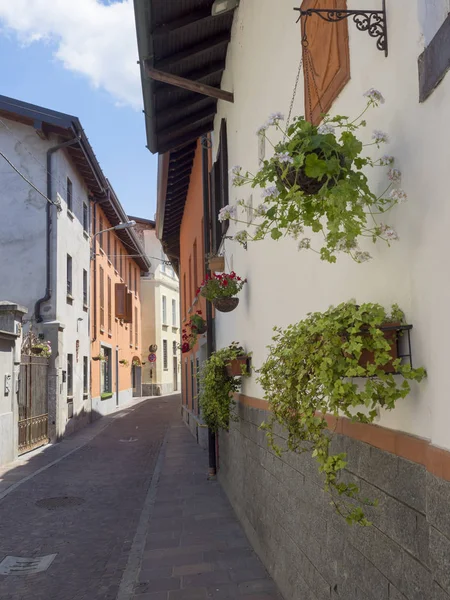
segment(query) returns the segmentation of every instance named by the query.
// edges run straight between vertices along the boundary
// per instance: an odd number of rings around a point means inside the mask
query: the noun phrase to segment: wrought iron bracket
[[[376,38],[376,44],[378,49],[384,52],[386,57],[388,56],[387,21],[386,8],[386,0],[383,0],[382,10],[348,10],[326,9],[311,9],[303,10],[300,8],[293,9],[301,13],[297,22],[303,17],[309,17],[315,14],[325,21],[333,23],[338,22],[351,17],[359,31],[367,31],[371,37]]]

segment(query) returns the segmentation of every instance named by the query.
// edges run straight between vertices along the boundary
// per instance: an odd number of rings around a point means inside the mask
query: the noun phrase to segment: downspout
[[[208,135],[201,137],[202,153],[202,175],[203,197],[204,240],[204,252],[205,256],[210,253],[210,219],[209,196],[209,154],[210,140]],[[207,301],[206,306],[207,338],[207,359],[210,357],[214,350],[215,345],[211,303]],[[214,431],[208,428],[209,477],[213,477],[216,475],[216,437]],[[209,268],[206,273],[210,274]]]
[[[52,258],[51,249],[52,219],[52,204],[47,201],[46,212],[46,288],[45,295],[36,302],[35,307],[35,318],[37,322],[42,322],[41,309],[42,303],[49,301],[52,296],[52,281],[51,258]],[[51,200],[53,200],[52,179],[52,155],[61,148],[68,147],[80,142],[80,137],[75,138],[47,149],[47,197]]]

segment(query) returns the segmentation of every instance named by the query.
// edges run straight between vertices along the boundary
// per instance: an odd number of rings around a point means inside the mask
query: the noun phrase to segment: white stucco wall
[[[27,320],[33,318],[35,301],[44,295],[46,286],[45,273],[46,241],[46,200],[35,191],[0,157],[0,257],[0,296],[28,307]],[[0,148],[12,163],[46,195],[46,151],[54,142],[40,140],[33,128],[2,118],[9,130],[0,123]]]
[[[450,0],[419,0],[418,4],[419,12],[419,19],[426,46],[428,45],[448,15],[450,11]]]
[[[388,1],[389,58],[376,49],[375,41],[349,22],[351,79],[332,108],[331,113],[356,116],[364,105],[363,93],[370,87],[378,88],[386,98],[386,105],[368,112],[366,136],[368,142],[374,128],[389,132],[391,142],[380,153],[392,154],[403,173],[402,186],[408,194],[408,202],[393,210],[388,221],[399,232],[400,242],[389,248],[382,244],[367,246],[374,258],[370,263],[357,264],[343,255],[334,266],[323,262],[313,253],[299,252],[293,240],[266,240],[249,244],[247,252],[235,242],[225,241],[225,251],[228,262],[240,276],[248,277],[248,284],[241,294],[239,308],[232,313],[216,315],[218,348],[238,339],[253,355],[256,368],[264,361],[274,325],[284,326],[299,321],[310,311],[325,311],[329,305],[355,298],[360,302],[378,302],[387,306],[397,302],[404,310],[408,321],[413,324],[412,343],[414,365],[427,367],[429,377],[390,413],[381,415],[380,424],[424,437],[441,447],[450,448],[448,389],[450,385],[450,372],[447,366],[447,332],[450,327],[450,283],[448,272],[450,206],[448,200],[448,151],[445,145],[450,133],[448,106],[450,95],[450,75],[445,79],[424,104],[419,104],[417,59],[424,46],[424,33],[420,5],[410,0]],[[214,137],[216,154],[220,119],[227,118],[229,167],[238,164],[254,172],[258,167],[258,142],[255,131],[273,111],[288,112],[301,51],[301,36],[291,4],[277,3],[276,11],[272,0],[246,0],[236,12],[222,88],[235,92],[235,104],[219,101]],[[253,205],[259,204],[258,191],[245,188],[230,188],[230,203],[253,194]],[[372,187],[381,193],[385,187],[387,168],[370,174]],[[261,397],[262,392],[254,375],[244,383],[244,394]],[[294,106],[294,116],[303,114],[303,90],[301,82]],[[231,224],[228,234],[233,234],[244,226]],[[356,9],[360,3],[350,0],[347,7]]]
[[[46,339],[51,340],[53,353],[50,365],[50,432],[59,436],[74,426],[67,422],[67,381],[63,383],[63,371],[67,371],[67,353],[73,354],[73,388],[74,416],[90,409],[89,397],[83,397],[83,356],[90,357],[89,328],[89,312],[83,308],[83,269],[87,270],[88,298],[90,277],[89,236],[83,233],[83,202],[88,200],[87,189],[82,178],[75,170],[66,151],[62,149],[52,154],[52,201],[61,200],[61,211],[52,205],[52,299],[41,307],[43,323],[33,325],[36,333],[43,332]],[[36,301],[45,295],[46,285],[46,201],[0,158],[0,256],[0,298],[15,301],[29,309],[25,319],[29,324],[33,322]],[[52,136],[48,141],[40,139],[33,128],[2,118],[10,130],[0,124],[0,147],[17,168],[43,193],[47,195],[46,166],[46,154],[48,149],[61,141]],[[66,254],[72,255],[72,304],[67,302]],[[69,217],[66,202],[66,186],[67,176],[71,179],[73,186],[73,218]],[[77,362],[77,340],[79,345]]]

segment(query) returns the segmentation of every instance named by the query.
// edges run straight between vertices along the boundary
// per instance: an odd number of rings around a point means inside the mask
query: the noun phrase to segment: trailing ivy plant
[[[243,244],[269,236],[275,240],[288,236],[298,240],[298,248],[315,250],[322,260],[334,263],[339,253],[346,253],[359,264],[372,258],[368,252],[359,248],[359,242],[365,238],[374,242],[381,240],[389,244],[398,239],[397,231],[378,219],[397,204],[406,200],[406,193],[396,186],[401,177],[400,170],[393,168],[394,157],[386,155],[374,160],[364,152],[368,146],[379,146],[388,140],[387,134],[375,129],[370,143],[364,144],[358,137],[358,132],[367,125],[363,117],[369,108],[384,103],[384,99],[379,91],[372,89],[366,92],[367,104],[361,114],[354,119],[344,116],[324,115],[321,126],[317,126],[298,116],[288,127],[282,127],[283,115],[275,112],[258,131],[274,149],[273,155],[264,161],[256,174],[244,170],[239,165],[232,168],[233,185],[238,186],[249,184],[254,188],[260,188],[263,201],[255,210],[240,200],[237,204],[253,212],[254,220],[249,228],[237,232],[233,239]],[[370,167],[388,167],[388,180],[380,195],[371,188],[366,173]],[[239,218],[237,206],[226,206],[220,211],[219,221],[229,220],[248,224]],[[283,139],[276,144],[271,141],[268,134],[270,128]],[[312,234],[322,234],[312,239]]]
[[[363,506],[377,504],[361,497],[357,484],[344,482],[341,474],[347,463],[345,453],[330,454],[332,434],[328,429],[326,414],[335,417],[345,416],[354,422],[373,423],[379,408],[393,410],[397,401],[410,393],[410,380],[420,382],[427,374],[423,368],[414,368],[391,356],[392,332],[390,339],[381,328],[384,324],[404,322],[404,316],[398,306],[394,305],[389,315],[381,305],[369,303],[358,306],[352,301],[330,308],[326,312],[309,313],[306,319],[284,329],[276,328],[272,343],[269,347],[269,356],[259,372],[259,378],[272,412],[270,420],[264,424],[272,448],[279,454],[283,451],[306,452],[310,451],[319,463],[319,470],[324,476],[325,490],[330,493],[337,511],[351,524],[368,525]],[[287,430],[287,444],[283,450],[276,444],[273,427],[276,422]],[[395,370],[395,374],[386,370]]]
[[[208,427],[215,432],[219,429],[228,430],[230,420],[238,420],[234,410],[236,404],[233,396],[240,388],[240,378],[227,376],[226,366],[233,360],[244,354],[244,349],[235,341],[229,346],[216,351],[204,362],[199,375],[199,385],[200,389],[199,400],[203,418]],[[247,376],[246,366],[242,366],[242,375]]]

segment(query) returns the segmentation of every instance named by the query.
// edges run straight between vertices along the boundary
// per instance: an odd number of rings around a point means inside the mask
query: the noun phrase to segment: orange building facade
[[[118,231],[111,229],[120,223],[128,221],[126,215],[117,215],[118,199],[110,195],[110,203],[92,205],[93,248],[95,248],[91,262],[91,390],[93,416],[107,414],[129,402],[135,396],[141,396],[141,312],[140,283],[141,273],[148,271],[150,265],[136,235],[131,229]]]
[[[180,229],[180,299],[182,328],[185,328],[189,322],[190,316],[198,311],[202,311],[202,316],[206,321],[206,300],[195,293],[206,275],[205,266],[202,170],[202,147],[198,141],[195,152],[189,186]],[[197,373],[202,363],[206,358],[206,336],[212,332],[207,332],[206,334],[197,338],[197,342],[189,352],[182,354],[182,373],[183,411],[190,411],[194,418],[199,415]]]

